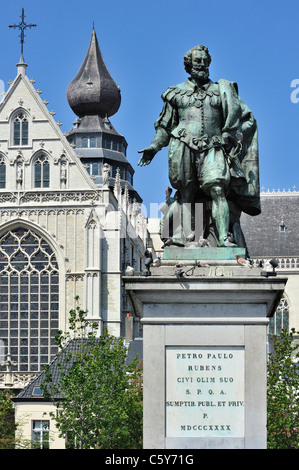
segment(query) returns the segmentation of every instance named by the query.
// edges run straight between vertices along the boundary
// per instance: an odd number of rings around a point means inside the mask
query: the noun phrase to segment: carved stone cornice
[[[13,204],[37,203],[38,204],[46,203],[47,204],[52,203],[56,204],[71,203],[77,204],[84,203],[89,203],[94,204],[99,203],[103,200],[100,192],[96,191],[78,191],[73,191],[29,191],[25,192],[21,191],[0,192],[0,205],[3,204],[7,205],[8,203]]]
[[[29,218],[44,215],[65,215],[74,214],[72,215],[84,214],[84,208],[67,208],[69,207],[63,208],[42,208],[41,209],[31,208],[2,209],[2,211],[0,207],[0,217],[15,218],[13,217],[24,218]]]

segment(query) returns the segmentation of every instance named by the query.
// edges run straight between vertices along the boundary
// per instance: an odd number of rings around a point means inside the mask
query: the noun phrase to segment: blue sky
[[[135,170],[134,185],[139,192],[149,213],[151,203],[160,203],[164,200],[165,190],[168,184],[167,148],[156,155],[150,166],[139,168],[137,164],[139,157],[137,151],[150,143],[154,135],[154,123],[162,107],[161,94],[169,86],[184,81],[187,76],[183,66],[183,54],[195,45],[204,44],[209,48],[212,58],[209,77],[214,81],[223,78],[238,82],[240,95],[253,112],[258,122],[260,158],[260,183],[267,189],[289,189],[299,185],[298,177],[299,171],[299,103],[291,102],[299,98],[299,34],[298,30],[299,0],[251,0],[246,2],[238,0],[215,0],[211,2],[196,0],[154,0],[148,1],[138,0],[71,0],[60,1],[28,0],[12,0],[1,6],[0,19],[0,78],[8,89],[7,80],[15,78],[20,49],[18,33],[7,26],[20,21],[21,10],[24,6],[27,23],[37,23],[37,28],[27,31],[24,48],[24,57],[28,65],[27,75],[36,80],[35,86],[43,91],[42,98],[49,101],[48,109],[56,112],[55,119],[63,123],[61,131],[68,131],[71,127],[75,117],[67,102],[66,91],[68,85],[78,71],[87,51],[94,23],[102,54],[108,69],[121,90],[122,104],[117,114],[110,119],[117,131],[124,135],[128,143],[128,158]]]

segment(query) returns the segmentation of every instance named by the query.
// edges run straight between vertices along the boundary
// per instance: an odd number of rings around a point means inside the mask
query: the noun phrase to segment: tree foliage
[[[298,363],[299,353],[298,345],[294,340],[294,336],[299,333],[293,329],[289,332],[282,330],[281,335],[273,337],[274,352],[269,356],[268,369],[267,415],[268,445],[268,449],[299,449],[299,361]]]
[[[16,425],[14,421],[14,416],[13,403],[11,399],[12,395],[10,391],[6,390],[1,390],[0,393],[0,449],[10,449],[14,448],[15,444],[15,437]]]
[[[56,361],[59,378],[53,376],[53,371],[50,364],[44,369],[45,377],[42,387],[44,395],[56,405],[59,411],[54,417],[61,436],[67,438],[66,443],[67,448],[77,448],[81,449],[94,448],[117,449],[142,448],[142,402],[141,367],[136,357],[131,363],[127,365],[127,349],[124,344],[123,338],[116,338],[105,331],[101,336],[97,336],[97,324],[86,321],[86,312],[78,306],[70,312],[69,333],[59,332],[56,338],[57,343],[62,349]]]

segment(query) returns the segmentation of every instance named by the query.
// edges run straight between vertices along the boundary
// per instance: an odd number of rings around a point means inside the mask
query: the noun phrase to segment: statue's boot
[[[183,238],[177,237],[173,237],[172,240],[172,244],[178,246],[185,246],[185,239]]]
[[[236,247],[239,246],[233,243],[228,240],[228,237],[223,237],[222,240],[219,241],[219,246],[222,247]]]

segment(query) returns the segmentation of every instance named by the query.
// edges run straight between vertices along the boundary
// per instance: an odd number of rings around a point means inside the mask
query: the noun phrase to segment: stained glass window
[[[16,145],[28,145],[28,123],[27,116],[22,112],[20,112],[15,118],[13,122],[13,144]]]
[[[4,158],[0,156],[0,189],[2,189],[6,187],[6,166],[4,160]]]
[[[55,336],[58,330],[59,306],[59,275],[57,259],[49,244],[41,237],[29,229],[16,228],[0,236],[0,341],[5,347],[5,356],[9,348],[13,359],[17,364],[13,370],[36,372],[41,370],[44,364],[49,363],[57,352],[57,347],[55,343]]]
[[[50,169],[48,159],[45,155],[39,155],[41,156],[37,157],[34,163],[34,168],[35,172],[34,175],[34,179],[35,187],[38,188],[47,188],[49,187],[50,179]]]

